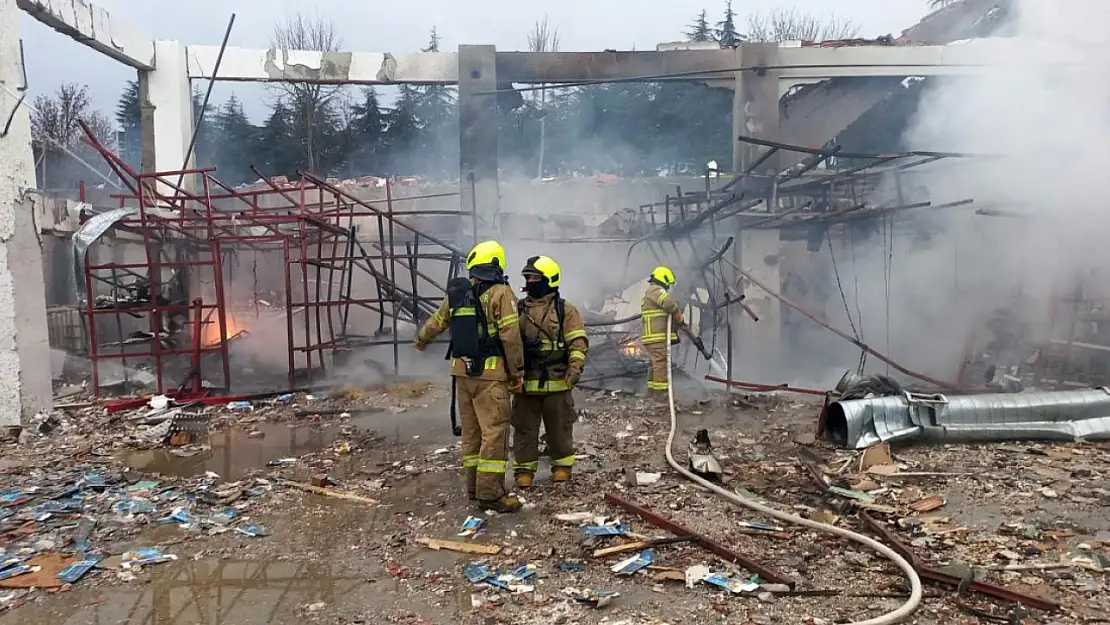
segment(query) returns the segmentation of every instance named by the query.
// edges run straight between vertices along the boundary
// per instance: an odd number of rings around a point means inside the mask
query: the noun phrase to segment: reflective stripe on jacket
[[[487,322],[487,329],[490,335],[500,338],[505,356],[490,356],[486,358],[482,374],[477,379],[500,381],[507,381],[509,375],[520,375],[524,366],[523,348],[518,327],[519,316],[516,310],[516,299],[511,288],[505,284],[495,284],[489,288],[479,297]],[[448,299],[444,298],[438,308],[419,330],[417,336],[420,342],[429,343],[449,328],[451,311]],[[452,376],[468,377],[465,364],[460,358],[452,358]],[[462,314],[475,314],[473,310],[460,309]]]
[[[585,364],[589,348],[589,343],[581,313],[570,303],[563,299],[564,314],[562,327],[563,333],[560,349],[558,312],[553,293],[537,299],[525,298],[519,324],[523,342],[538,344],[540,354],[528,356],[532,361],[526,363],[525,372],[524,392],[529,394],[561,392],[571,390],[566,380],[571,370],[580,376]]]
[[[669,339],[666,335],[667,318],[669,314],[673,319],[670,341],[673,345],[679,341],[677,330],[685,324],[681,314],[678,303],[671,297],[670,292],[652,281],[643,295],[641,310],[642,320],[641,344],[648,344],[665,342]]]

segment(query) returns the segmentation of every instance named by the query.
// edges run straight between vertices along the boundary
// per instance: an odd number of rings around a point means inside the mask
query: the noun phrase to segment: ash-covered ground
[[[665,407],[605,393],[580,393],[579,462],[571,485],[554,485],[543,466],[536,488],[521,494],[528,504],[520,515],[481,515],[467,503],[448,417],[449,388],[442,383],[407,382],[372,391],[336,391],[253,402],[250,406],[212,406],[196,412],[211,434],[166,446],[144,422],[147,407],[108,415],[98,406],[72,408],[43,426],[34,425],[0,451],[1,543],[7,556],[41,569],[0,580],[1,623],[275,624],[280,623],[759,623],[837,623],[877,616],[904,602],[908,584],[895,567],[858,544],[754,515],[693,486],[667,466],[662,453],[670,421]],[[707,428],[725,469],[724,487],[796,514],[869,533],[857,516],[862,508],[926,562],[965,581],[960,588],[925,582],[925,598],[912,623],[974,623],[993,618],[1020,623],[1084,623],[1104,619],[1110,605],[1105,569],[1110,568],[1110,446],[1084,443],[909,447],[855,454],[813,440],[820,404],[787,396],[729,396],[722,393],[680,403],[676,456],[684,460],[686,443],[698,428]],[[594,558],[594,550],[671,534],[605,501],[614,492],[753,559],[793,582],[793,588],[769,584],[690,541],[656,546],[654,563],[632,575],[617,575],[610,568],[638,551]],[[1061,605],[1052,613],[994,599],[975,591],[976,579]],[[476,562],[506,573],[526,563],[534,573],[525,579],[506,578],[508,589],[467,581],[463,567]],[[737,595],[702,581],[684,581],[698,565],[753,584]],[[57,581],[58,570],[76,559],[74,551],[105,558],[72,584]],[[628,525],[626,536],[586,537],[578,525],[617,520]],[[498,553],[470,554],[424,546],[429,537]],[[163,561],[136,565],[134,551],[155,548]],[[458,536],[469,515],[484,520],[476,536]],[[591,593],[618,593],[598,604],[580,600]],[[328,494],[287,485],[314,481]],[[843,490],[830,493],[818,485],[821,475]]]

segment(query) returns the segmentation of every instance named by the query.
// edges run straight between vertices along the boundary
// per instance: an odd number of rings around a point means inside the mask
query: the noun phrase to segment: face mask
[[[538,299],[551,292],[547,284],[541,281],[529,282],[525,284],[525,290],[529,297]]]

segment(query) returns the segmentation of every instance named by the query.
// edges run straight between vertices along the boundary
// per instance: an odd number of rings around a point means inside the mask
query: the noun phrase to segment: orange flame
[[[221,338],[219,319],[216,315],[212,315],[212,318],[206,323],[202,324],[201,336],[201,340],[203,347],[212,347],[218,345],[223,341],[232,339],[246,331],[236,321],[233,316],[229,315],[225,316],[225,323],[226,329]]]
[[[632,357],[638,356],[644,353],[640,345],[634,340],[626,340],[622,345],[621,350],[624,355]]]

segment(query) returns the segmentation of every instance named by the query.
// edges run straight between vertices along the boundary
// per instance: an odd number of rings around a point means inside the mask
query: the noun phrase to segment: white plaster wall
[[[24,201],[24,192],[34,185],[33,159],[30,140],[30,126],[27,106],[19,106],[6,136],[0,139],[0,425],[14,425],[51,405],[51,377],[42,268],[42,251],[31,217],[33,208]],[[0,119],[6,119],[18,103],[12,92],[24,86],[19,50],[19,14],[15,0],[0,0]]]

